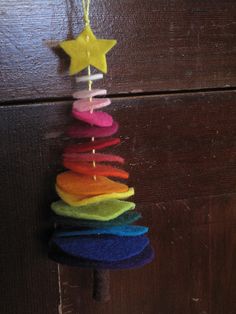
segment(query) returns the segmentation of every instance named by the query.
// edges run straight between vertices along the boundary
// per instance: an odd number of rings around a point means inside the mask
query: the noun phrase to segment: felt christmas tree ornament
[[[128,269],[142,266],[150,262],[154,255],[147,236],[148,228],[144,226],[131,225],[141,218],[141,214],[133,209],[137,206],[127,198],[134,196],[134,189],[119,180],[129,178],[128,172],[111,164],[112,163],[124,164],[124,159],[110,151],[121,142],[119,137],[110,137],[117,133],[119,126],[112,116],[103,110],[111,104],[111,99],[107,97],[107,89],[92,89],[93,82],[103,78],[103,73],[107,73],[107,65],[106,56],[116,44],[116,40],[110,39],[102,39],[96,36],[90,26],[89,14],[90,0],[82,0],[85,26],[81,33],[74,39],[62,41],[59,46],[70,58],[70,75],[76,75],[75,79],[79,88],[73,94],[74,101],[71,110],[74,123],[66,129],[66,135],[71,139],[69,144],[64,148],[62,163],[67,170],[57,175],[55,188],[60,200],[52,203],[51,207],[53,214],[52,219],[55,224],[55,230],[49,244],[49,257],[58,263],[67,265],[94,269],[94,298],[98,301],[107,301],[109,297],[109,269]],[[81,71],[87,69],[87,75],[78,75]],[[100,152],[100,150],[109,150],[109,152]]]

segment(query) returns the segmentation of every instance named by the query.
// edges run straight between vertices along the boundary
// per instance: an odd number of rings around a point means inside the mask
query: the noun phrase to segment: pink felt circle
[[[108,127],[112,126],[113,122],[113,120],[112,116],[107,113],[101,111],[93,112],[92,113],[89,111],[80,112],[74,109],[72,111],[72,115],[77,119],[92,125],[103,127]]]

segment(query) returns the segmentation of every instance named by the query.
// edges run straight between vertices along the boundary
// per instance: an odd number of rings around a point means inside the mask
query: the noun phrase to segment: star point
[[[106,55],[112,47],[116,45],[116,40],[97,39],[91,30],[90,26],[86,26],[82,32],[78,35],[77,39],[64,41],[60,43],[60,47],[69,55],[71,59],[70,70],[70,76],[78,73],[90,65],[94,66],[96,68],[104,73],[107,73],[107,68]]]

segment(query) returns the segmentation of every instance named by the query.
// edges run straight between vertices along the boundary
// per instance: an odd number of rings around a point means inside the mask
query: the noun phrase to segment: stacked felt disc
[[[54,219],[58,226],[51,240],[50,257],[56,261],[63,264],[100,269],[121,269],[141,266],[153,259],[153,252],[149,244],[149,240],[146,235],[148,228],[143,226],[131,225],[142,216],[135,209],[135,203],[126,200],[134,194],[134,189],[116,180],[129,178],[129,174],[118,166],[124,163],[124,158],[104,151],[120,143],[120,139],[112,136],[118,131],[118,124],[109,114],[97,109],[110,105],[111,101],[107,98],[93,98],[97,96],[106,96],[106,90],[98,89],[94,90],[80,90],[73,95],[76,100],[73,104],[72,113],[73,117],[80,121],[68,129],[68,135],[73,138],[85,139],[82,143],[69,145],[65,149],[63,155],[63,165],[67,170],[56,177],[56,190],[61,200],[52,203],[51,207],[54,213]]]

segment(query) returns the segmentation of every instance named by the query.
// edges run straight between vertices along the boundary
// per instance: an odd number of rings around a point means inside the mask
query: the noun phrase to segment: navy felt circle
[[[80,257],[94,260],[103,261],[117,261],[129,258],[138,254],[149,244],[149,239],[145,236],[136,236],[132,237],[116,236],[107,235],[105,236],[81,236],[73,238],[61,238],[53,237],[51,241],[57,246],[64,252],[68,254],[76,257]]]
[[[152,261],[154,257],[154,252],[151,246],[149,244],[141,253],[132,257],[128,259],[125,259],[121,261],[112,262],[98,261],[85,259],[68,255],[63,252],[55,246],[51,246],[49,253],[49,258],[58,263],[61,264],[74,267],[88,268],[99,269],[107,269],[111,270],[120,269],[128,269],[139,268]]]

